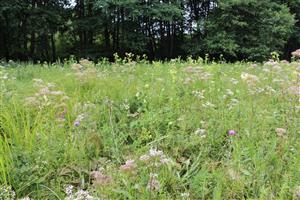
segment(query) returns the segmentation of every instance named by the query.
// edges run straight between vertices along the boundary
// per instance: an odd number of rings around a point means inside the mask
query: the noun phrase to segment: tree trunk
[[[53,32],[51,35],[51,41],[52,55],[52,62],[55,62],[57,57],[56,55],[56,51],[55,40]]]

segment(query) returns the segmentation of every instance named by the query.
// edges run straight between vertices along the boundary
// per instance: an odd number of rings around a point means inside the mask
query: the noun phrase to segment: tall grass
[[[76,199],[73,195],[78,191],[87,193],[95,198],[108,199],[295,199],[300,197],[300,176],[299,103],[300,63],[270,62],[264,64],[238,63],[233,64],[217,63],[205,64],[200,61],[190,60],[186,62],[175,60],[166,63],[158,62],[151,64],[144,61],[137,63],[127,60],[112,64],[103,62],[96,65],[84,59],[79,65],[71,62],[63,66],[57,64],[52,66],[27,64],[17,67],[15,63],[3,64],[0,74],[1,87],[0,138],[0,186],[11,186],[18,198],[29,196],[33,199]],[[72,194],[64,192],[71,184],[73,188]],[[229,135],[228,130],[233,130],[235,134]]]

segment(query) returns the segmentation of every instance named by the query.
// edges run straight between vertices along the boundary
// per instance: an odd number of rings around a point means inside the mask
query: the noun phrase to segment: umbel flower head
[[[147,187],[147,189],[149,189],[151,191],[157,191],[157,193],[160,189],[160,183],[158,179],[158,175],[154,173],[150,173],[149,177],[150,177]]]
[[[291,53],[293,57],[298,58],[300,58],[300,49],[297,50]]]
[[[120,170],[126,172],[134,172],[134,171],[137,167],[136,162],[135,164],[135,160],[127,160],[124,165],[122,165],[120,166]]]

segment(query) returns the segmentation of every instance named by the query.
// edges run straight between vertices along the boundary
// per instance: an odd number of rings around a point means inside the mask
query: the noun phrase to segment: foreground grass
[[[277,63],[273,62],[258,66],[245,63],[229,64],[212,64],[206,65],[192,61],[185,63],[178,61],[167,63],[141,63],[109,64],[101,63],[95,66],[87,61],[83,61],[79,64],[70,63],[64,66],[23,65],[18,67],[13,63],[6,67],[1,67],[0,157],[0,184],[4,200],[4,188],[11,186],[18,198],[27,196],[33,199],[81,199],[74,196],[88,193],[96,199],[287,199],[296,199],[300,197],[300,184],[299,81],[300,63]]]

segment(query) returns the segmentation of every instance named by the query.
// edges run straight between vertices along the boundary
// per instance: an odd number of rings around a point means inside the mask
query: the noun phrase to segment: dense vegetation
[[[204,57],[208,53],[211,58],[231,60],[264,60],[268,57],[270,52],[276,51],[281,53],[283,58],[288,59],[291,52],[300,47],[300,0],[152,0],[78,0],[74,1],[68,0],[0,0],[0,59],[54,61],[58,59],[69,58],[72,54],[77,58],[90,58],[96,60],[101,57],[112,57],[115,52],[124,57],[126,51],[141,55],[146,54],[149,59],[161,59],[192,55]]]
[[[1,65],[0,74],[1,87],[0,93],[0,199],[6,200],[28,196],[32,199],[62,199],[69,200],[92,199],[267,199],[278,199],[287,200],[300,198],[300,142],[299,127],[300,63],[271,61],[264,64],[238,63],[234,64],[216,63],[208,63],[200,59],[183,62],[179,59],[164,63],[156,62],[150,64],[143,59],[137,63],[132,61],[132,55],[128,55],[124,61],[116,56],[116,63],[110,64],[104,60],[96,65],[86,60],[76,63],[72,60],[61,64],[46,65],[20,64],[12,62]]]

